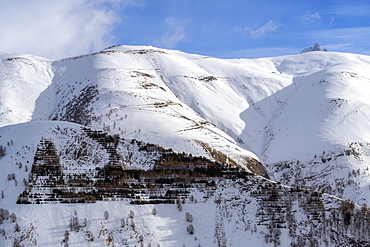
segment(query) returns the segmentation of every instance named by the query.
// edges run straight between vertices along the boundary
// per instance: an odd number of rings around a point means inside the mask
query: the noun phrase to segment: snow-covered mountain
[[[341,243],[350,246],[360,243],[369,243],[366,218],[369,213],[366,206],[357,206],[370,201],[370,175],[368,168],[370,149],[369,123],[370,57],[361,55],[327,52],[313,52],[281,57],[257,59],[219,59],[147,46],[115,46],[96,53],[54,61],[28,55],[1,54],[0,71],[0,133],[1,197],[0,201],[1,215],[14,213],[13,218],[4,216],[0,240],[4,246],[15,244],[46,246],[84,244],[88,246],[114,245],[207,246],[245,246],[245,238],[257,245],[322,245],[337,246]],[[42,214],[54,218],[50,222]],[[130,209],[136,217],[130,217]],[[152,212],[154,205],[157,213]]]

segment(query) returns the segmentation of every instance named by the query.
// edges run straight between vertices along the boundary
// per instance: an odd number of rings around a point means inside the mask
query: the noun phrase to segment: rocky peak
[[[313,47],[307,47],[300,52],[301,53],[305,53],[315,51],[327,51],[325,48],[321,48],[319,44],[317,43],[315,43]]]

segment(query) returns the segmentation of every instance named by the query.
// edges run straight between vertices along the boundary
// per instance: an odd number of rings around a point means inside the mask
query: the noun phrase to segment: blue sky
[[[125,10],[126,15],[117,31],[117,42],[125,44],[152,44],[158,46],[219,57],[254,57],[284,55],[297,53],[307,46],[311,46],[316,42],[327,48],[328,50],[370,54],[370,47],[368,39],[370,35],[370,1],[327,1],[302,1],[256,0],[252,1],[234,0],[199,1],[195,0],[159,0],[155,1],[148,1],[141,6],[132,7]]]
[[[0,7],[3,11],[0,16],[0,32],[2,37],[0,41],[0,51],[15,53],[28,53],[53,58],[69,56],[100,50],[107,46],[118,44],[135,45],[142,44],[223,58],[232,58],[243,57],[250,58],[285,55],[299,53],[303,48],[318,43],[327,50],[370,55],[370,1],[360,0],[345,1],[341,0],[327,0],[323,1],[309,0],[202,0],[69,0],[62,1],[44,0],[15,0],[10,2],[0,1]]]

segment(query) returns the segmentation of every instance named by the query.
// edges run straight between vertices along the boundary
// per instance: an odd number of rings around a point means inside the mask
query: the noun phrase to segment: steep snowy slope
[[[29,55],[19,55],[1,54],[0,52],[0,126],[5,126],[9,124],[13,124],[32,120],[31,119],[33,110],[34,110],[36,100],[39,96],[41,92],[45,90],[50,83],[53,76],[52,70],[50,65],[50,61],[42,58]]]
[[[369,140],[368,131],[369,99],[370,58],[366,56],[325,52],[315,52],[278,58],[223,60],[171,51],[171,55],[156,57],[156,68],[165,82],[179,98],[206,119],[215,124],[235,139],[240,146],[257,154],[265,165],[269,166],[270,174],[277,180],[290,185],[310,186],[346,198],[368,203],[370,198],[368,193],[369,175],[367,168],[369,152],[368,147]],[[111,49],[124,50],[129,48],[120,46]]]
[[[132,140],[126,140],[75,124],[56,122],[33,122],[0,128],[0,145],[7,148],[1,158],[0,191],[0,246],[179,246],[245,246],[246,242],[254,246],[295,246],[316,245],[339,246],[366,245],[370,243],[368,223],[369,209],[314,190],[284,186],[239,169],[226,168],[209,160],[184,154],[178,154],[160,147]]]
[[[270,167],[270,171],[276,179],[286,184],[304,185],[345,198],[352,199],[359,203],[369,203],[370,198],[369,189],[370,175],[368,171],[369,159],[369,126],[370,102],[368,96],[370,92],[370,58],[365,56],[335,53],[315,52],[298,56],[272,60],[280,73],[292,76],[292,84],[278,93],[293,92],[280,108],[274,113],[265,129],[265,144],[262,152],[264,163]]]
[[[134,138],[157,144],[177,151],[210,157],[223,163],[237,164],[264,176],[263,166],[245,167],[249,159],[258,159],[254,154],[242,148],[238,147],[235,141],[212,123],[204,119],[190,107],[182,102],[171,90],[165,82],[160,70],[173,62],[173,71],[182,71],[193,70],[187,66],[189,59],[183,59],[175,54],[187,55],[183,53],[168,51],[150,47],[129,47],[125,49],[107,50],[89,55],[57,61],[52,63],[55,75],[50,85],[40,96],[37,100],[35,109],[33,113],[33,120],[60,120],[73,122],[103,130],[110,133],[118,133],[126,138]]]

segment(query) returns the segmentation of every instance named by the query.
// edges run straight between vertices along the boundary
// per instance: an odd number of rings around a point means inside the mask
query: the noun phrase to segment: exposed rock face
[[[324,47],[324,49],[321,48],[319,44],[315,43],[313,47],[307,47],[299,53],[304,53],[316,51],[327,51]]]

